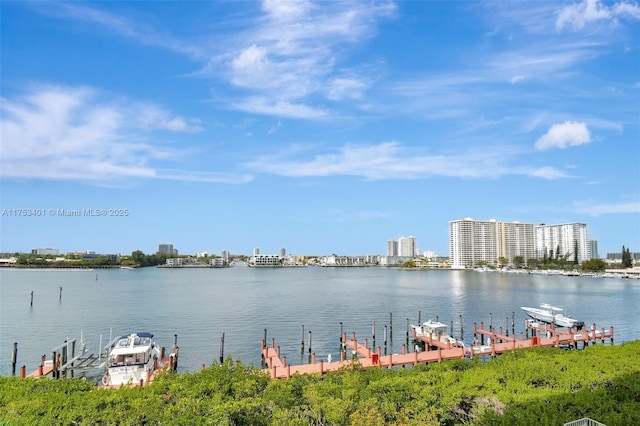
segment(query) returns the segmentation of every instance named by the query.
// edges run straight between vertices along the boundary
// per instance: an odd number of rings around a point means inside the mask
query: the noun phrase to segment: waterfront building
[[[398,241],[394,240],[388,240],[387,243],[387,256],[398,256]]]
[[[408,237],[400,237],[398,241],[398,256],[403,257],[410,257],[412,258],[416,256],[416,239],[412,235]]]
[[[251,266],[278,266],[282,265],[281,259],[282,259],[279,255],[257,254],[252,257],[251,262]]]
[[[589,256],[588,254],[589,259],[599,259],[598,247],[598,243],[597,240],[589,240],[588,242]]]
[[[168,258],[167,260],[166,258],[166,263],[167,267],[172,267],[170,268],[178,267],[182,267],[185,261],[185,259],[183,258]]]
[[[49,248],[34,248],[36,249],[32,249],[31,254],[38,255],[56,255],[56,256],[60,254],[60,250],[59,249]]]
[[[587,234],[587,225],[583,223],[570,223],[566,224],[549,225],[543,224],[534,227],[536,248],[535,247],[537,259],[552,258],[564,258],[569,261],[573,261],[576,257],[576,249],[578,264],[589,259],[589,248]]]
[[[527,264],[528,260],[535,257],[535,247],[533,225],[519,222],[501,222],[494,219],[486,221],[473,220],[471,217],[460,220],[450,221],[450,260],[452,268],[461,269],[474,267],[481,263],[489,265],[498,266],[501,258],[505,258],[510,265],[516,257],[521,257],[523,262]]]

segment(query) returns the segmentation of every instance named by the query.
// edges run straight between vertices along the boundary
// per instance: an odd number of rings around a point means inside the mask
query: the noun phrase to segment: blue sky
[[[292,254],[386,254],[386,240],[413,235],[420,250],[448,254],[449,221],[464,218],[553,224],[587,222],[589,238],[598,240],[601,257],[624,246],[640,252],[640,4],[632,1],[541,2],[345,1],[268,1],[260,2],[1,2],[1,251],[28,251],[37,247],[55,247],[62,251],[91,250],[102,253],[156,252],[159,243],[172,243],[182,253],[230,251],[249,255],[256,246],[264,253],[275,253],[283,246]],[[127,209],[127,216],[59,217],[58,210]],[[41,209],[43,216],[17,216],[13,209]]]

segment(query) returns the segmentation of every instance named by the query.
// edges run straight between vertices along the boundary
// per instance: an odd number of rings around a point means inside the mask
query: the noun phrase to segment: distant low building
[[[34,248],[36,249],[32,249],[31,254],[38,255],[56,255],[56,256],[60,254],[60,250],[59,249],[49,248]]]

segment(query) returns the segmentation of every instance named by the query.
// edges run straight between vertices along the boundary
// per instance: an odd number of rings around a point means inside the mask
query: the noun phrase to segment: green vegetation
[[[36,267],[59,268],[92,268],[128,266],[134,267],[155,266],[165,264],[167,258],[176,257],[176,256],[164,253],[146,254],[139,250],[132,252],[131,256],[109,255],[99,255],[95,256],[83,254],[68,254],[63,257],[54,255],[19,254],[16,259],[16,265],[20,267]]]
[[[607,266],[607,264],[604,260],[600,259],[589,259],[591,260],[584,261],[581,265],[582,270],[588,272],[604,272]]]
[[[199,373],[161,376],[150,386],[107,391],[80,380],[68,380],[0,378],[0,419],[4,424],[21,425],[75,424],[120,425],[156,424],[269,425],[558,425],[585,417],[597,420],[610,426],[640,424],[640,340],[617,346],[596,345],[581,351],[543,348],[515,351],[485,362],[476,358],[470,361],[456,360],[399,370],[350,368],[322,377],[315,375],[296,376],[287,380],[270,380],[268,375],[229,359],[222,366],[212,366]]]
[[[625,250],[625,246],[622,246],[622,266],[626,268],[629,268],[633,266],[633,261],[628,247]]]

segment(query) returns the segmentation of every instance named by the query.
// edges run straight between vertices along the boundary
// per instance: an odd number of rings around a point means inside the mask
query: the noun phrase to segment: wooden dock
[[[345,351],[340,351],[340,359],[333,362],[317,361],[315,353],[311,356],[311,364],[289,365],[285,357],[281,357],[280,348],[275,346],[275,339],[269,347],[263,339],[261,351],[266,367],[264,371],[269,373],[272,379],[285,379],[297,374],[325,374],[358,365],[362,368],[389,368],[430,363],[454,359],[470,359],[476,356],[495,356],[508,351],[538,347],[568,347],[577,348],[577,343],[583,343],[583,347],[598,340],[603,343],[608,338],[613,344],[614,328],[598,330],[595,324],[590,328],[564,330],[551,326],[528,322],[527,327],[536,333],[530,338],[525,338],[522,332],[519,337],[503,334],[502,329],[485,329],[483,323],[479,328],[474,322],[474,345],[468,346],[441,341],[430,336],[420,336],[416,339],[425,343],[425,351],[407,352],[406,345],[402,344],[402,353],[396,354],[382,355],[380,346],[376,349],[369,347],[368,339],[358,343],[354,332],[349,340],[344,333],[342,339],[344,347],[350,349],[352,356],[348,358]],[[483,342],[487,336],[487,344],[477,344],[478,334]]]
[[[27,375],[26,372],[26,366],[23,365],[20,370],[20,377],[24,378],[28,377],[33,378],[45,378],[50,377],[56,379],[65,378],[69,376],[73,377],[73,372],[77,370],[105,368],[105,359],[96,356],[92,354],[87,356],[81,355],[76,355],[67,361],[65,357],[65,352],[60,353],[56,351],[64,345],[62,345],[52,350],[52,359],[47,359],[46,355],[42,356],[41,364],[33,371]],[[177,366],[179,351],[177,345],[169,356],[165,356],[166,351],[164,347],[161,349],[162,359],[157,361],[153,372],[148,369],[146,380],[141,380],[141,383],[132,383],[133,386],[144,386],[152,383],[156,375],[175,370]],[[103,388],[119,388],[121,385],[102,385]]]

